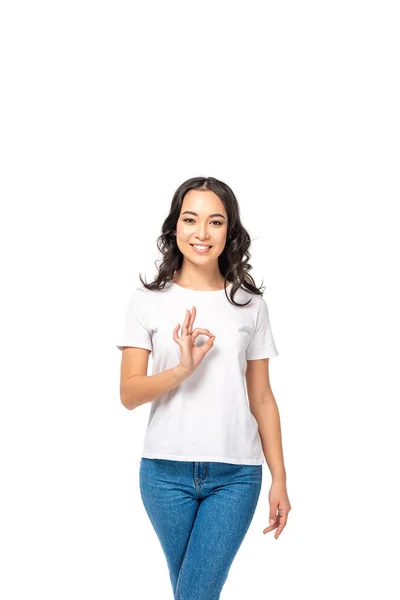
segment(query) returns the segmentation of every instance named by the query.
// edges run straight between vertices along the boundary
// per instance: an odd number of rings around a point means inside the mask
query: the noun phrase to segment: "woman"
[[[140,465],[140,491],[145,508],[162,546],[167,562],[175,600],[214,600],[219,597],[234,558],[247,532],[256,508],[261,488],[264,455],[271,473],[272,483],[269,494],[270,524],[262,533],[276,530],[276,540],[285,526],[290,506],[286,488],[286,474],[283,458],[279,412],[269,383],[268,358],[278,355],[271,330],[267,305],[248,271],[250,237],[241,223],[237,199],[228,185],[214,178],[197,177],[187,180],[176,190],[158,242],[163,258],[154,281],[137,288],[130,300],[118,346],[122,351],[120,395],[123,405],[130,410],[152,401]],[[152,351],[153,375],[147,376],[148,359]]]

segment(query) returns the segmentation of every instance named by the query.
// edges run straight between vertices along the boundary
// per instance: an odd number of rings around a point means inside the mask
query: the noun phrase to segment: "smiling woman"
[[[251,237],[241,222],[238,202],[232,190],[226,183],[214,178],[197,177],[188,180],[179,186],[173,196],[169,213],[162,226],[157,245],[162,257],[155,279],[150,283],[144,282],[140,275],[140,280],[145,288],[154,291],[163,289],[168,282],[173,280],[188,288],[210,290],[223,288],[227,283],[232,282],[232,286],[229,301],[236,306],[241,306],[235,300],[236,292],[241,286],[254,295],[262,295],[262,289],[258,288],[249,273],[252,267],[248,262]]]
[[[270,387],[267,366],[269,359],[278,355],[270,324],[268,307],[250,274],[249,255],[250,236],[241,223],[237,201],[230,187],[216,179],[198,177],[184,182],[175,193],[158,242],[163,258],[154,281],[137,288],[130,300],[118,345],[123,351],[121,367],[121,401],[129,410],[152,401],[142,452],[139,481],[142,500],[165,553],[175,598],[189,598],[195,582],[204,600],[219,597],[233,560],[252,521],[261,489],[263,463],[267,461],[273,480],[269,501],[269,515],[273,522],[264,532],[276,529],[276,539],[285,525],[290,506],[287,495],[277,407]],[[149,353],[154,361],[152,375],[147,374]]]
[[[183,257],[183,261],[179,273],[179,278],[190,281],[192,279],[198,281],[199,277],[204,280],[205,284],[211,280],[221,278],[218,262],[218,258],[223,252],[226,243],[228,223],[227,210],[217,194],[209,189],[189,189],[183,199],[179,218],[172,233],[176,238],[176,244]],[[207,256],[207,262],[202,262],[203,267],[200,274],[195,264],[190,256]]]

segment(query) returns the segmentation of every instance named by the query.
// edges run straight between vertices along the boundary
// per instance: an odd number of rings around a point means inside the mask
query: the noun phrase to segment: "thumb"
[[[202,348],[204,353],[207,353],[213,346],[216,335],[211,335],[209,338],[200,348]]]

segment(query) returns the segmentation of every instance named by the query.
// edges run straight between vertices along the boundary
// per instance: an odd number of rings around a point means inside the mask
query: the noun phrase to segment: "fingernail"
[[[270,519],[269,523],[270,521],[270,526],[272,526],[275,522],[275,520],[274,519]]]

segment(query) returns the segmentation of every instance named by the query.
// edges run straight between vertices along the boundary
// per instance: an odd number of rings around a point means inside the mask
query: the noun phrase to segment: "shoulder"
[[[254,294],[245,290],[239,289],[235,297],[236,301],[242,304],[249,303],[239,309],[241,311],[250,319],[252,326],[256,328],[260,326],[261,324],[269,322],[269,311],[267,303],[264,296],[260,294]]]
[[[250,311],[257,312],[260,304],[263,300],[262,296],[257,294],[252,293],[244,288],[240,287],[236,292],[234,297],[235,301],[241,304],[246,304],[246,308]]]
[[[130,302],[133,306],[137,307],[147,313],[149,313],[153,310],[156,310],[160,302],[161,302],[163,290],[151,290],[140,284],[134,290],[130,298]]]
[[[141,312],[145,312],[146,308],[149,304],[150,294],[150,290],[148,290],[142,286],[137,286],[131,293],[129,299],[129,307],[134,310],[138,310]]]

